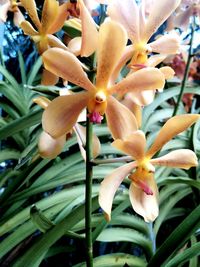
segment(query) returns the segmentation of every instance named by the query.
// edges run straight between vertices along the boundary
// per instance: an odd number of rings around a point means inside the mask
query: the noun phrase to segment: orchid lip
[[[88,116],[90,120],[90,122],[94,123],[101,124],[101,122],[103,118],[104,117],[100,115],[99,112],[94,111],[94,112],[88,114]]]

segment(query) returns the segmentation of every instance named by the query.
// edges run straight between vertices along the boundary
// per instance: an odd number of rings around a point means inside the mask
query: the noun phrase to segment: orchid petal
[[[153,90],[163,88],[165,83],[164,75],[162,73],[159,69],[153,68],[143,68],[129,75],[117,84],[112,87],[108,89],[108,91],[114,93],[114,92],[118,92],[124,94],[128,92],[130,92],[134,90],[142,90],[140,91],[147,90]]]
[[[81,0],[78,1],[80,10],[80,16],[82,28],[82,36],[81,55],[83,57],[87,57],[91,55],[97,49],[98,39],[98,35],[97,26],[94,21],[88,10],[82,0]]]
[[[41,27],[41,24],[37,13],[36,4],[34,0],[20,0],[20,1],[22,5],[26,10],[31,19],[37,28],[38,29],[42,28]]]
[[[153,52],[164,54],[174,54],[178,53],[178,51],[180,47],[180,39],[178,35],[173,34],[169,34],[161,37],[154,41],[155,42],[149,43],[149,44],[152,49]]]
[[[157,186],[154,179],[152,174],[152,176],[151,181],[148,181],[148,182],[153,193],[153,195],[148,195],[139,187],[133,182],[131,183],[129,191],[130,200],[133,208],[135,212],[142,216],[146,222],[153,222],[157,217],[159,212],[158,201],[158,191]]]
[[[131,97],[133,101],[136,105],[140,106],[143,106],[148,105],[153,102],[155,94],[155,90],[148,90],[144,91],[136,90],[129,93],[130,99]]]
[[[171,167],[187,169],[198,165],[198,160],[194,152],[188,149],[180,149],[173,151],[161,157],[153,159],[150,160],[150,163],[154,165],[164,166]]]
[[[123,66],[125,66],[126,62],[130,59],[131,59],[131,58],[133,54],[133,45],[129,45],[128,47],[127,45],[122,56],[115,67],[114,71],[113,71],[109,81],[109,84],[110,86],[115,84],[115,82],[118,77],[119,73]]]
[[[54,74],[45,69],[43,69],[41,83],[43,85],[54,85],[58,82],[59,78]]]
[[[28,21],[22,21],[20,25],[20,26],[24,32],[24,34],[31,36],[34,36],[39,34]]]
[[[76,37],[72,39],[71,39],[68,44],[68,47],[71,53],[72,53],[76,56],[79,56],[81,53],[81,47],[82,41],[82,37]]]
[[[138,6],[135,1],[131,0],[122,0],[124,1],[118,0],[114,0],[109,6],[108,4],[107,13],[111,19],[116,21],[123,25],[126,30],[127,30],[128,34],[128,35],[132,41],[137,42],[139,41],[139,11]]]
[[[62,152],[62,150],[66,141],[66,135],[60,136],[60,137],[56,139],[52,138],[49,134],[43,131],[40,136],[39,138],[38,145],[39,153],[42,158],[46,158],[53,159]]]
[[[54,138],[57,138],[61,136],[70,131],[75,124],[81,111],[87,106],[87,103],[89,98],[89,94],[84,92],[80,92],[82,93],[78,93],[70,95],[64,96],[60,96],[54,99],[49,105],[44,112],[43,115],[42,119],[43,129],[48,133]]]
[[[44,109],[46,109],[51,102],[49,99],[43,96],[39,96],[41,97],[34,98],[32,101]]]
[[[61,30],[61,28],[62,28],[67,17],[68,12],[67,7],[67,5],[69,4],[65,3],[59,6],[57,15],[53,21],[51,23],[48,29],[48,33],[51,34],[52,34]]]
[[[126,33],[125,31],[120,24],[117,23],[112,21],[107,21],[101,25],[99,32],[99,44],[97,52],[97,57],[98,61],[97,65],[97,69],[96,84],[98,88],[106,88],[107,86],[112,73],[116,65],[120,59],[122,55],[126,45],[127,39]]]
[[[184,114],[182,115],[178,115],[173,117],[166,122],[161,129],[156,138],[154,142],[146,154],[148,157],[152,157],[156,153],[169,141],[174,137],[180,133],[184,131],[197,121],[200,117],[200,115],[196,114]]]
[[[151,10],[148,18],[146,24],[145,30],[143,36],[142,40],[143,39],[147,42],[153,34],[154,33],[156,32],[160,25],[164,23],[166,20],[178,6],[180,4],[181,0],[163,0],[161,1],[154,1],[154,6]]]
[[[42,26],[42,33],[48,33],[49,26],[50,28],[53,22],[54,23],[55,18],[58,16],[59,4],[57,1],[53,0],[45,0],[43,5],[42,14],[41,22]]]
[[[133,162],[126,164],[114,170],[111,174],[107,175],[101,183],[99,193],[99,204],[100,206],[106,214],[106,219],[109,221],[111,218],[111,211],[113,199],[116,192],[118,188],[122,182],[125,177],[137,166],[137,163],[136,162]]]
[[[130,96],[130,94],[127,94],[123,100],[122,103],[132,112],[133,112],[134,115],[136,119],[138,127],[140,128],[142,123],[142,110],[141,106],[138,105],[134,103],[133,99]]]
[[[9,1],[1,5],[0,6],[0,21],[5,22],[6,22],[7,18],[7,14],[9,10],[11,3],[10,5],[10,1]]]
[[[22,13],[19,9],[18,7],[18,11],[14,13],[14,16],[13,21],[16,26],[19,27],[22,22],[26,20],[25,19]]]
[[[77,142],[78,142],[81,154],[84,160],[86,161],[86,152],[85,148],[86,144],[86,128],[81,125],[77,123],[74,127],[74,130],[76,134],[77,138]],[[93,133],[92,140],[92,157],[95,158],[100,154],[101,147],[100,142],[97,136]]]
[[[55,47],[63,49],[69,51],[69,50],[62,42],[62,41],[55,36],[51,34],[48,34],[47,37],[49,46],[51,47]]]
[[[191,14],[192,16],[193,11],[193,7],[191,6],[192,7],[188,8],[183,12],[179,12],[181,13],[177,15],[174,19],[174,26],[176,27],[180,27],[182,29],[186,30],[188,27]]]
[[[175,72],[171,67],[165,66],[166,67],[161,67],[160,70],[164,75],[166,80],[170,79],[174,77]]]
[[[106,117],[108,126],[114,139],[123,139],[134,131],[138,129],[137,122],[132,112],[126,107],[118,101],[113,97],[109,96],[107,100],[107,102]]]
[[[67,51],[65,51],[59,48],[51,48],[42,55],[43,60],[45,68],[56,75],[77,85],[87,90],[93,90],[95,89],[93,85],[87,77],[81,66],[81,62],[71,53]]]
[[[147,61],[147,66],[150,67],[155,67],[159,64],[164,61],[167,56],[168,55],[152,55],[154,56],[150,56]]]
[[[43,36],[45,37],[42,37],[40,41],[37,43],[36,41],[38,52],[41,56],[47,49],[48,51],[49,46],[48,44],[48,40],[47,36]],[[33,39],[34,41],[34,36]]]
[[[143,159],[145,154],[146,140],[145,136],[143,132],[139,130],[137,130],[130,135],[125,138],[125,140],[121,140],[119,139],[115,140],[112,144],[113,146],[126,154],[130,155],[131,156],[136,160],[140,160]]]

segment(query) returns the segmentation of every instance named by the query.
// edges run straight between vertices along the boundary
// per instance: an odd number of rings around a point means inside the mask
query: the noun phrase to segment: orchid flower
[[[128,35],[133,44],[132,47],[132,58],[129,66],[145,66],[147,61],[148,55],[149,53],[153,52],[165,54],[172,54],[177,52],[179,48],[179,39],[177,35],[170,35],[170,34],[163,36],[152,42],[148,43],[149,40],[159,27],[172,13],[177,7],[180,3],[181,0],[171,0],[153,1],[153,7],[150,11],[150,15],[146,18],[144,13],[145,7],[145,1],[142,1],[141,6],[138,6],[134,0],[112,0],[108,6],[107,13],[111,19],[116,21],[120,23],[124,26],[128,33]]]
[[[50,47],[59,47],[63,49],[68,50],[66,46],[55,36],[52,34],[59,31],[63,25],[68,13],[67,6],[67,2],[59,7],[59,3],[55,0],[45,0],[44,3],[42,13],[41,21],[40,21],[37,13],[36,4],[34,0],[22,0],[21,2],[23,6],[26,10],[30,17],[35,27],[34,27],[26,20],[21,23],[20,26],[23,30],[25,34],[30,36],[36,44],[39,54],[41,54],[45,51]],[[58,80],[57,76],[56,76],[44,69],[43,70],[42,79],[41,83],[45,85],[51,85],[56,84]]]
[[[138,130],[134,132],[123,140],[118,139],[113,142],[113,146],[118,149],[131,156],[134,161],[120,167],[115,170],[104,179],[100,186],[99,199],[99,203],[105,214],[107,219],[110,220],[111,216],[111,209],[114,196],[118,188],[126,176],[131,180],[131,183],[129,191],[130,201],[135,212],[143,216],[145,221],[149,222],[154,221],[157,216],[159,211],[158,206],[158,189],[154,177],[155,165],[179,168],[188,169],[193,166],[197,166],[198,163],[197,158],[194,152],[188,149],[179,149],[171,152],[161,157],[151,159],[165,144],[178,134],[185,130],[199,119],[200,115],[196,114],[186,114],[182,115],[178,115],[168,120],[161,129],[154,142],[149,149],[145,152],[146,140],[145,136],[142,131]]]
[[[0,22],[6,22],[7,18],[7,13],[10,12],[8,11],[13,12],[14,16],[13,21],[14,19],[14,24],[17,26],[19,26],[22,21],[25,20],[23,15],[19,9],[18,6],[22,5],[20,4],[22,3],[16,0],[6,0],[1,2],[4,2],[0,4]]]
[[[95,23],[88,9],[84,3],[83,0],[77,0],[77,7],[79,8],[80,16],[79,14],[80,20],[79,26],[80,28],[82,33],[82,37],[76,37],[71,40],[68,45],[69,50],[74,54],[77,56],[79,55],[82,57],[87,57],[94,53],[97,47],[98,34],[97,27],[98,27]],[[77,22],[75,19],[75,23],[77,24]]]
[[[54,138],[50,136],[47,132],[43,131],[40,135],[38,142],[38,147],[39,155],[43,158],[53,159],[57,157],[62,151],[65,144],[67,140],[71,137],[72,131],[74,131],[77,137],[77,139],[81,154],[84,160],[86,160],[86,155],[85,148],[84,148],[86,144],[86,131],[85,127],[84,127],[78,123],[69,131],[69,132],[57,138]],[[93,158],[95,158],[99,155],[100,151],[100,143],[98,138],[94,133],[93,135],[92,141],[93,143]],[[43,108],[44,109],[46,109],[51,102],[50,100],[45,97],[38,97],[33,99],[33,102],[37,104]],[[85,121],[85,115],[83,119],[84,111],[82,115],[81,113],[78,119],[79,122],[84,121]],[[60,95],[62,96],[70,93],[68,89],[67,92],[64,90],[60,90]],[[64,94],[63,95],[63,91],[65,91]]]
[[[67,2],[59,7],[59,3],[55,0],[45,0],[44,3],[42,13],[41,21],[40,21],[37,13],[36,4],[34,0],[21,0],[21,3],[28,13],[35,27],[35,28],[27,21],[23,21],[20,25],[23,30],[25,34],[29,35],[37,45],[39,53],[41,54],[45,51],[50,47],[58,47],[66,49],[63,43],[57,38],[52,34],[59,31],[63,25],[67,15],[68,10],[67,9]]]
[[[115,92],[125,93],[131,90],[140,89],[151,90],[155,88],[163,88],[164,84],[164,75],[158,69],[152,68],[148,68],[142,69],[130,75],[113,86],[109,86],[109,80],[116,65],[121,56],[126,45],[127,39],[126,32],[120,24],[112,21],[108,21],[100,25],[97,54],[97,68],[96,83],[94,84],[90,81],[81,66],[81,62],[71,53],[58,48],[52,48],[45,52],[42,56],[45,68],[56,75],[77,85],[86,90],[69,96],[58,97],[54,99],[44,112],[42,117],[43,129],[56,139],[70,130],[76,122],[81,110],[87,107],[91,122],[96,123],[100,123],[103,115],[106,115],[108,125],[114,138],[123,138],[125,131],[128,133],[135,130],[135,126],[133,122],[135,119],[132,113],[123,105],[116,100],[112,95]]]
[[[168,20],[167,23],[167,30],[169,31],[175,28],[176,27],[183,29],[181,30],[185,30],[188,28],[191,16],[196,16],[200,17],[200,0],[182,0],[181,3],[180,7],[176,11],[176,13],[171,15]]]

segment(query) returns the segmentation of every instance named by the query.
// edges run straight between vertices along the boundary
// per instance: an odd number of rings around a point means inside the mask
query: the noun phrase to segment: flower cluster
[[[96,123],[100,124],[105,116],[108,127],[114,141],[112,145],[122,152],[130,156],[131,162],[120,167],[106,177],[100,185],[99,204],[104,211],[108,220],[111,218],[112,201],[117,190],[125,177],[130,178],[130,200],[135,212],[141,215],[147,222],[154,221],[158,214],[158,190],[154,176],[156,165],[166,166],[187,169],[198,164],[195,153],[188,149],[181,149],[172,151],[162,157],[154,157],[168,141],[188,128],[200,118],[198,114],[185,114],[172,117],[164,124],[150,148],[146,148],[146,136],[139,128],[141,124],[141,107],[152,102],[157,91],[162,92],[165,84],[165,80],[173,77],[175,71],[170,67],[157,67],[167,56],[179,53],[180,41],[179,35],[173,32],[155,37],[155,34],[161,25],[171,16],[177,16],[176,22],[182,20],[182,15],[189,12],[189,16],[199,14],[199,3],[193,3],[186,4],[183,0],[184,8],[180,6],[181,0],[142,0],[140,4],[133,0],[96,1],[107,6],[107,17],[101,25],[97,25],[92,18],[89,2],[81,0],[73,1],[67,1],[61,5],[55,0],[44,0],[41,18],[39,18],[34,0],[21,0],[20,4],[27,12],[33,24],[26,20],[22,21],[20,25],[25,34],[29,35],[36,44],[39,53],[42,57],[44,68],[42,84],[55,84],[60,78],[79,87],[79,92],[59,96],[51,101],[44,98],[38,98],[34,101],[44,108],[42,119],[43,132],[39,141],[39,152],[42,157],[54,158],[62,151],[67,135],[73,131],[78,132],[77,124],[80,114],[87,108],[87,115],[91,123]],[[73,38],[67,45],[54,35],[63,27],[64,23],[78,26],[81,36]],[[19,15],[18,1],[6,1],[3,7],[5,11],[9,10]],[[82,57],[90,57],[95,64],[89,69],[83,64]],[[99,152],[99,140],[94,136],[94,142],[96,150],[93,154],[95,158]],[[134,104],[140,111],[140,116],[130,108]],[[122,69],[126,71],[126,75],[120,75]],[[7,12],[4,12],[4,18],[0,18],[5,21]],[[93,74],[93,80],[88,74]],[[82,139],[86,138],[84,133]]]

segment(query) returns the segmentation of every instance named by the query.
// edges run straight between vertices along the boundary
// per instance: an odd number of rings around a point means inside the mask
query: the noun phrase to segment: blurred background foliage
[[[58,95],[58,86],[46,87],[40,85],[41,69],[42,64],[34,45],[29,38],[23,34],[22,30],[13,25],[11,13],[8,20],[4,26],[4,34],[2,43],[0,72],[2,76],[0,83],[0,105],[1,109],[0,130],[1,149],[0,156],[0,266],[45,266],[84,266],[85,257],[84,248],[84,187],[85,173],[84,162],[80,154],[76,139],[74,135],[67,141],[63,151],[60,156],[53,160],[38,158],[37,143],[41,130],[41,121],[42,109],[31,102],[34,97],[40,95],[45,96],[51,99]],[[198,267],[200,247],[199,238],[200,216],[199,194],[200,186],[199,167],[192,168],[188,171],[163,167],[158,167],[156,178],[160,192],[160,214],[153,225],[146,223],[131,209],[128,194],[129,179],[126,179],[118,192],[114,202],[111,223],[107,223],[98,205],[97,198],[100,181],[109,173],[122,163],[112,163],[94,167],[93,204],[92,222],[94,247],[94,266],[147,266],[151,267],[160,266],[166,267],[179,266]],[[180,82],[175,81],[167,83],[166,88],[162,94],[158,93],[153,103],[143,109],[143,122],[142,129],[148,136],[148,145],[151,144],[164,121],[172,115],[180,90]],[[166,153],[172,149],[187,148],[193,149],[200,159],[200,121],[196,125],[165,145],[160,154]],[[121,156],[110,144],[112,140],[105,124],[94,126],[94,131],[100,139],[102,146],[99,159],[104,159]],[[185,93],[195,94],[195,96],[189,109],[190,113],[199,113],[199,80],[187,83]],[[180,113],[185,113],[185,107],[181,102]],[[194,54],[199,50],[199,45],[196,41]],[[100,18],[103,10],[101,6],[98,10]],[[40,10],[42,1],[36,1]],[[189,38],[190,33],[184,35],[185,39]],[[199,26],[195,31],[199,33]],[[164,30],[162,26],[159,33]]]

